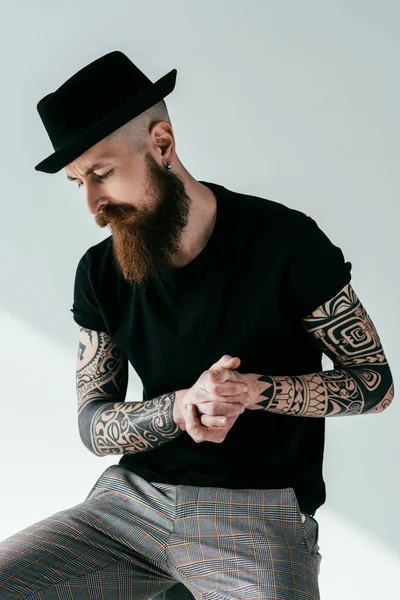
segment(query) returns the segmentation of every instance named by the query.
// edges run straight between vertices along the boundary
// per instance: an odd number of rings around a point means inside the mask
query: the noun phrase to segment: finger
[[[200,419],[203,425],[207,426],[207,431],[206,436],[208,437],[212,435],[221,433],[222,436],[227,437],[226,436],[239,416],[231,417],[226,417],[225,426],[215,426],[216,420],[215,422],[216,417],[211,417],[207,415],[201,415]]]
[[[233,398],[244,394],[248,392],[248,388],[246,382],[226,382],[221,384],[210,384],[205,383],[202,389],[206,391],[209,396],[206,395],[204,401],[217,401],[219,400],[229,402],[236,402],[237,398],[233,399]]]
[[[226,431],[222,428],[208,428],[200,423],[200,417],[197,417],[196,407],[192,404],[189,404],[187,410],[186,431],[196,443],[207,441],[218,443],[222,442],[226,435]]]
[[[200,417],[198,416],[196,406],[192,404],[188,404],[186,408],[185,415],[186,430],[189,435],[197,442],[202,441],[202,436],[207,432],[207,428],[201,424]]]
[[[198,400],[192,398],[190,401],[200,408],[200,404],[209,406],[204,410],[199,411],[204,412],[208,414],[213,414],[214,406],[216,404],[218,408],[224,404],[236,406],[241,404],[246,407],[249,402],[249,396],[248,392],[226,396],[216,395],[212,393],[208,392],[207,394],[201,394]],[[218,413],[214,413],[215,414],[218,416]]]
[[[205,414],[213,416],[225,416],[230,417],[235,416],[241,414],[245,411],[245,406],[239,401],[237,402],[203,402],[196,404],[198,412],[201,414]]]
[[[241,381],[241,374],[236,371],[237,370],[227,368],[220,366],[221,367],[209,369],[208,372],[210,375],[210,380],[213,382],[217,382],[221,383],[227,381]]]
[[[186,429],[192,428],[193,429],[197,427],[201,427],[200,419],[197,410],[196,406],[194,404],[188,403],[190,404],[187,404],[184,416],[185,418]]]
[[[209,393],[222,396],[235,395],[247,390],[247,383],[244,376],[236,371],[221,368],[215,371],[211,370],[204,372],[201,381],[199,381],[199,385]]]
[[[221,366],[228,368],[232,368],[237,369],[240,364],[241,360],[237,357],[233,357],[230,355],[224,355],[216,362],[209,368],[213,369],[217,369],[220,365]]]
[[[206,427],[211,428],[225,428],[228,424],[229,426],[229,418],[227,417],[219,417],[207,415],[201,415],[200,418],[201,424]]]
[[[227,425],[228,421],[227,420],[228,418],[223,416],[219,416],[201,415],[200,417],[200,421],[203,426],[210,428],[223,428]]]
[[[238,371],[220,367],[217,369],[209,369],[206,373],[211,384],[215,385],[220,384],[240,383],[244,384],[246,383],[246,379],[245,375],[238,372]]]
[[[209,372],[213,375],[216,380],[220,382],[225,381],[229,379],[231,374],[233,375],[234,370],[221,366],[220,366],[216,368],[209,369]]]

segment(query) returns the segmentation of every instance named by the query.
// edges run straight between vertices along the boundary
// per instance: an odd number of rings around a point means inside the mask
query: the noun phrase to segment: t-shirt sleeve
[[[301,318],[308,316],[318,307],[332,298],[351,280],[351,273],[352,263],[345,260],[342,250],[332,242],[320,228],[314,219],[307,215],[299,212],[300,217],[290,231],[290,251],[288,281],[289,293],[292,309]]]
[[[73,314],[73,318],[76,323],[85,328],[103,332],[107,331],[93,288],[89,275],[88,266],[88,257],[87,253],[80,259],[76,270],[73,297],[73,307],[70,309]]]

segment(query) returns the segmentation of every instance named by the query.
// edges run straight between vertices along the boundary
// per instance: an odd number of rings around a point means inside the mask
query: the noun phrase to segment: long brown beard
[[[187,224],[192,199],[186,194],[184,183],[181,177],[159,166],[150,153],[145,153],[145,159],[147,164],[148,178],[145,191],[146,197],[150,199],[154,207],[150,210],[146,207],[139,210],[128,204],[106,205],[101,213],[94,217],[100,228],[110,224],[112,231],[114,263],[118,270],[125,280],[133,284],[140,283],[146,287],[153,278],[157,280],[171,269],[171,258],[181,247],[182,234]]]

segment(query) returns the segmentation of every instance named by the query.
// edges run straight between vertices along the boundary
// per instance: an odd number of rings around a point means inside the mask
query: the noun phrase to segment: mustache
[[[114,220],[121,221],[133,214],[137,213],[137,210],[133,207],[129,205],[106,205],[102,210],[102,215],[108,219],[112,219]]]

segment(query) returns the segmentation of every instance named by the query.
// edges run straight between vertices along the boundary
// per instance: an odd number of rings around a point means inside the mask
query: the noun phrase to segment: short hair
[[[130,145],[133,149],[139,153],[144,153],[147,149],[146,141],[151,127],[157,122],[164,121],[172,126],[165,100],[162,100],[123,125],[110,135],[108,139],[117,140],[121,140]]]

